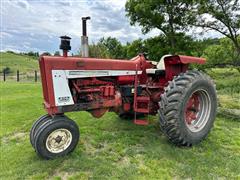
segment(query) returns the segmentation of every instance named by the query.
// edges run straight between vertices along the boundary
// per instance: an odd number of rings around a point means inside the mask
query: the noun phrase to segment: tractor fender
[[[173,77],[183,72],[183,73],[187,71],[188,67],[188,66],[190,63],[203,64],[205,63],[206,59],[202,58],[187,56],[178,55],[175,55],[171,56],[167,56],[164,58],[165,72],[165,77],[168,81],[173,79]]]
[[[164,58],[164,61],[165,65],[168,64],[188,64],[192,63],[203,64],[207,61],[205,60],[207,59],[203,58],[188,56],[178,55],[174,55],[172,56],[168,56]]]

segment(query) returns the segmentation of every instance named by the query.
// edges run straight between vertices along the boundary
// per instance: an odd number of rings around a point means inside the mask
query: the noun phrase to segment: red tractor
[[[186,56],[171,55],[163,56],[159,63],[154,62],[147,59],[143,53],[129,60],[107,59],[100,59],[84,57],[70,57],[66,54],[71,49],[69,36],[62,36],[60,48],[63,50],[63,56],[41,56],[39,61],[41,73],[44,103],[47,114],[40,117],[33,125],[30,134],[30,140],[32,145],[38,154],[43,158],[50,159],[67,154],[74,150],[79,140],[79,130],[77,124],[63,113],[73,111],[88,111],[94,117],[99,118],[109,111],[114,111],[120,118],[132,118],[135,124],[143,125],[147,125],[149,121],[139,118],[149,115],[159,115],[159,123],[162,131],[171,142],[179,146],[190,146],[198,143],[206,137],[213,125],[216,113],[217,102],[215,86],[212,80],[205,74],[196,70],[188,70],[189,64],[194,63],[203,64],[206,59]]]

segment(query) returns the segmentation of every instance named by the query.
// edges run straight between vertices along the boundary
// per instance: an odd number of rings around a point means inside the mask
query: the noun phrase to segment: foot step
[[[135,112],[142,113],[146,113],[144,114],[149,113],[149,109],[143,108],[137,108],[136,107]]]
[[[135,119],[134,122],[134,124],[139,125],[144,125],[144,126],[149,124],[148,120]]]

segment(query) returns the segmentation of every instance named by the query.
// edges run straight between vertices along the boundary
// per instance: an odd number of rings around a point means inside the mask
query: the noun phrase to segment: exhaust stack
[[[87,25],[86,21],[92,19],[89,16],[87,17],[82,17],[82,29],[81,44],[81,56],[84,57],[89,57],[89,51],[88,42],[87,29]]]

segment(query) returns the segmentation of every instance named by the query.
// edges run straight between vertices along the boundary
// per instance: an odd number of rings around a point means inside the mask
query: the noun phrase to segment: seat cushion
[[[171,56],[173,55],[165,55],[163,56],[162,56],[158,64],[157,65],[157,69],[165,69],[164,58]]]

